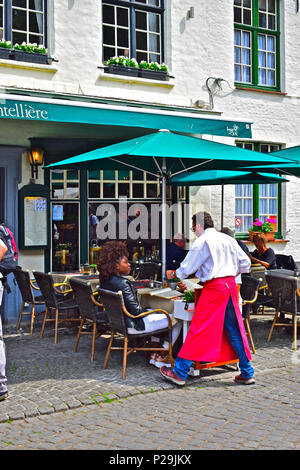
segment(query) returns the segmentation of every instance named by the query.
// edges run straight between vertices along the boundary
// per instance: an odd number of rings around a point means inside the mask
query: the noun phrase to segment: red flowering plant
[[[259,219],[257,217],[253,223],[251,228],[249,228],[249,232],[253,232],[252,231],[267,233],[270,232],[275,231],[276,223],[276,219],[274,218],[270,218],[266,219],[266,222],[263,222]]]

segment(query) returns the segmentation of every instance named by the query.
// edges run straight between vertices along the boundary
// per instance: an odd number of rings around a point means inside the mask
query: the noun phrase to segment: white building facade
[[[28,149],[43,148],[45,164],[164,128],[232,145],[266,151],[299,145],[300,101],[300,12],[295,1],[270,0],[138,0],[0,0],[0,215],[20,239],[24,224],[18,191],[28,185],[32,176],[28,156]],[[159,182],[140,174],[118,174],[63,172],[52,174],[39,168],[36,183],[50,189],[47,241],[26,246],[21,242],[19,264],[26,269],[52,270],[67,269],[77,269],[84,261],[95,262],[89,246],[88,222],[89,208],[96,212],[101,201],[116,203],[120,196],[147,204],[160,199]],[[246,238],[247,229],[256,217],[276,216],[277,241],[270,245],[276,253],[292,254],[296,261],[300,261],[300,240],[298,235],[300,198],[298,178],[291,176],[287,184],[258,187],[225,186],[224,224]],[[162,72],[155,77],[135,76],[130,68],[124,74],[107,68],[104,61],[115,56],[123,56],[141,61],[163,63],[168,66],[168,75]],[[220,225],[221,187],[192,187],[188,198],[195,208],[199,204],[211,213],[218,229]],[[22,56],[14,44],[35,43],[47,49],[46,54],[27,52]],[[6,303],[9,307],[8,320],[17,316],[19,299],[7,296]],[[57,244],[73,244],[73,254],[61,255],[63,248]],[[170,202],[183,201],[183,192],[175,196],[169,195]],[[214,131],[213,123],[224,123],[223,131]],[[252,123],[252,133],[242,131],[249,127],[247,123]],[[56,241],[54,234],[60,231],[60,239]],[[239,218],[243,226],[234,225]],[[152,251],[153,245],[145,248]]]

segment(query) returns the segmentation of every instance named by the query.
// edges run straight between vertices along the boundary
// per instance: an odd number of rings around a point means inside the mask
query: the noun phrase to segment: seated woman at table
[[[130,280],[125,277],[129,275],[131,267],[128,258],[128,251],[124,242],[111,241],[104,244],[101,249],[98,260],[99,279],[101,288],[115,292],[122,291],[125,306],[128,312],[132,315],[136,316],[148,310],[142,308],[139,304],[137,295],[137,291]],[[138,319],[132,319],[126,316],[126,322],[128,329],[128,333],[134,333],[142,331],[149,332],[159,329],[168,328],[168,321],[166,315],[162,314],[157,314]],[[158,367],[171,363],[167,352],[162,351],[151,354],[150,363]],[[180,333],[181,329],[181,323],[176,323],[172,329],[172,343],[174,344]],[[159,347],[168,348],[168,343],[164,341],[161,345],[159,338],[151,337],[152,343],[152,347]]]
[[[266,248],[267,241],[264,233],[262,233],[253,235],[253,241],[257,249],[252,252],[248,254],[253,264],[260,264],[268,270],[277,269],[276,261],[276,257],[275,253],[272,248]]]

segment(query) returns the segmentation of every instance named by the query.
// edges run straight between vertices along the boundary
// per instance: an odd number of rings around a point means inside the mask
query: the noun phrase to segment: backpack
[[[8,249],[4,256],[0,262],[0,272],[5,276],[12,272],[16,269],[17,265],[17,257],[18,259],[16,243],[13,235],[11,231],[5,226],[0,224],[0,238],[4,243]]]

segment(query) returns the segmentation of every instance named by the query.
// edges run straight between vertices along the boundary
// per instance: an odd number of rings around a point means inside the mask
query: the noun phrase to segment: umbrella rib
[[[281,172],[281,175],[283,170],[284,174],[286,174],[290,176],[297,176],[295,177],[300,178],[300,176],[296,175],[293,174],[289,172],[285,169],[278,168],[274,167],[275,170],[276,168],[276,170]]]
[[[143,169],[131,164],[129,164],[111,157],[109,157],[109,159],[123,165],[130,167],[132,169],[136,169],[136,170],[144,172],[144,171],[152,175],[153,176],[157,177],[157,174],[153,173],[148,170]]]
[[[156,159],[156,157],[152,156],[154,157],[152,157],[155,163],[155,164],[157,167],[160,173],[161,174],[162,174],[162,170],[158,163]]]
[[[205,165],[205,164],[210,162],[214,160],[212,159],[208,159],[210,160],[207,160],[203,162],[199,163],[188,168],[185,167],[184,169],[177,172],[173,174],[172,173],[172,177],[182,173],[185,172],[189,171],[199,166]]]

